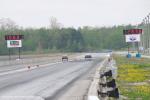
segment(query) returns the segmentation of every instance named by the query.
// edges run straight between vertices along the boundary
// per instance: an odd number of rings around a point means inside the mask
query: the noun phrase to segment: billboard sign
[[[19,47],[17,48],[22,47],[22,41],[20,40],[7,40],[7,47],[10,48],[16,48]]]
[[[5,35],[5,40],[20,40],[24,39],[24,35]]]
[[[132,34],[142,34],[143,32],[143,30],[141,29],[130,29],[128,30],[123,30],[123,34],[125,35]]]
[[[140,34],[128,34],[130,35],[125,35],[126,39],[126,42],[140,42]]]

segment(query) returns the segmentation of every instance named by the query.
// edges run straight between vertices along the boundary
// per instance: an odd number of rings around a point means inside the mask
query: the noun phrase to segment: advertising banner
[[[7,40],[7,48],[13,48],[22,47],[22,41],[20,40]]]
[[[128,34],[130,35],[125,35],[126,41],[127,42],[140,42],[140,34]]]

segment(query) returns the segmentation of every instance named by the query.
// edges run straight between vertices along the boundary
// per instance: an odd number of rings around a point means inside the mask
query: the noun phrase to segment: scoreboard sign
[[[24,35],[5,35],[5,40],[20,40],[24,39]]]
[[[15,48],[22,47],[22,41],[20,40],[7,40],[7,47],[10,48]]]
[[[24,39],[24,36],[22,35],[5,35],[5,40],[7,40],[7,47],[10,48],[17,48],[22,47],[22,39]]]
[[[130,29],[128,30],[123,30],[123,35],[124,33],[126,42],[140,42],[140,35],[143,34],[143,30],[141,29]]]
[[[130,29],[128,30],[123,30],[123,34],[125,35],[130,34],[142,34],[143,32],[143,30],[141,29]]]

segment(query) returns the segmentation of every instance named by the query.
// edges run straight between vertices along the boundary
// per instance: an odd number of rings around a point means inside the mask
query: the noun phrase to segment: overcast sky
[[[149,13],[150,13],[150,0],[0,0],[0,18],[9,18],[13,20],[19,25],[25,27],[47,27],[49,24],[49,20],[52,16],[57,18],[58,22],[62,23],[65,27],[69,27],[71,26],[75,27],[84,26],[100,26],[98,27],[105,26],[109,26],[125,24],[136,24],[140,23],[145,16]]]

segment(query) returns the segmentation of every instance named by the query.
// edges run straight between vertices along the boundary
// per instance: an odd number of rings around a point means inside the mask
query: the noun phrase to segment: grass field
[[[143,59],[145,58],[138,59],[134,58],[128,59],[122,56],[114,55],[114,59],[116,60],[118,68],[118,73],[117,84],[119,88],[120,92],[120,94],[128,100],[150,100],[150,59]]]

